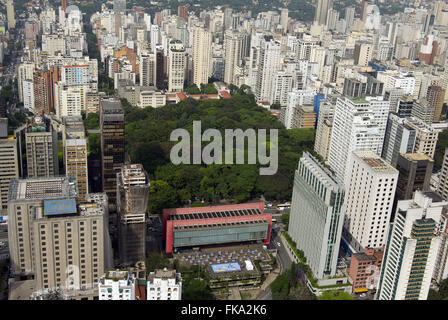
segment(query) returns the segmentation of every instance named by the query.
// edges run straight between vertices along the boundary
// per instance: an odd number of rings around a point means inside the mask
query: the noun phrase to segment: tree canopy
[[[151,213],[160,213],[163,207],[186,204],[197,201],[215,203],[221,200],[228,200],[237,203],[264,195],[267,200],[291,200],[293,177],[299,159],[304,150],[312,150],[314,142],[315,129],[300,129],[286,130],[280,122],[266,110],[258,106],[250,93],[246,95],[242,90],[229,99],[199,101],[187,99],[177,104],[156,108],[133,108],[125,103],[126,121],[126,150],[134,163],[142,163],[152,179],[150,209]],[[278,129],[279,160],[277,173],[271,176],[259,174],[259,164],[213,164],[207,166],[203,164],[185,164],[175,165],[171,163],[170,156],[171,149],[177,142],[170,142],[170,135],[173,130],[180,128],[187,129],[191,137],[193,122],[201,120],[202,133],[208,128],[218,129],[224,138],[224,129],[267,129],[268,138],[270,129]],[[204,142],[203,146],[209,144]]]

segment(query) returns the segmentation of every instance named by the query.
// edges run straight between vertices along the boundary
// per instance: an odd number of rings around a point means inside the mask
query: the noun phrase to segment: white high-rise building
[[[196,26],[193,30],[193,83],[197,85],[198,88],[200,88],[201,84],[207,84],[210,76],[211,56],[211,33],[206,30],[202,27]]]
[[[232,30],[226,30],[224,37],[224,47],[225,53],[224,57],[225,61],[224,74],[224,82],[229,84],[234,83],[235,67],[241,65],[242,54],[243,36],[239,32],[235,32]]]
[[[443,201],[436,193],[416,191],[413,199],[398,201],[396,215],[387,239],[387,244],[384,256],[381,273],[376,296],[378,300],[426,300],[428,295],[437,259],[437,255],[441,240],[439,226],[442,214],[448,202]]]
[[[148,275],[147,284],[147,300],[181,300],[182,294],[182,283],[181,274],[176,272],[175,270],[156,270]]]
[[[292,87],[294,75],[292,72],[282,71],[277,71],[274,76],[272,84],[271,95],[269,102],[271,104],[278,104],[282,106],[286,106],[288,101],[288,93],[292,91]]]
[[[280,67],[280,43],[276,41],[271,38],[265,38],[261,43],[259,62],[255,88],[255,96],[258,101],[269,101],[271,92],[272,85],[272,81],[274,77],[276,71],[278,71]]]
[[[379,155],[381,155],[386,128],[390,101],[385,101],[380,97],[353,98],[344,97],[337,99],[334,115],[333,129],[331,136],[328,164],[335,172],[337,178],[341,181],[345,181],[347,169],[347,164],[352,151],[363,150],[370,150]]]
[[[14,29],[16,24],[14,9],[14,5],[13,0],[7,0],[6,6],[7,8],[7,16],[8,28],[10,29]]]
[[[143,51],[140,55],[139,60],[140,86],[155,86],[156,84],[156,54],[147,52],[148,51]]]
[[[99,300],[135,300],[135,285],[136,280],[132,273],[127,271],[113,270],[105,272],[107,273],[99,279],[98,286],[98,290]]]
[[[18,76],[17,80],[18,84],[18,90],[20,103],[24,101],[23,86],[23,81],[28,80],[29,80],[33,81],[33,76],[35,68],[35,64],[32,62],[24,62],[18,66]]]
[[[34,111],[34,87],[33,80],[25,80],[22,82],[23,92],[23,100],[24,108],[29,111],[32,112]]]
[[[281,12],[280,17],[280,23],[282,27],[284,32],[288,31],[287,30],[288,24],[288,16],[289,12],[287,8],[281,8],[280,11]]]
[[[298,248],[303,251],[314,276],[321,279],[335,275],[337,270],[338,255],[344,218],[343,206],[344,194],[344,188],[334,178],[330,171],[306,151],[301,158],[295,174],[290,217],[288,231],[293,241],[297,243]]]
[[[183,91],[184,87],[185,74],[186,62],[186,57],[185,48],[181,41],[177,40],[172,40],[169,45],[168,80],[168,92],[179,92]]]
[[[315,17],[314,21],[319,25],[325,25],[327,17],[328,10],[332,8],[333,6],[333,1],[331,0],[318,0],[316,9],[315,13]]]
[[[344,237],[353,249],[358,252],[362,251],[366,248],[379,248],[385,244],[389,225],[398,177],[398,171],[390,165],[383,159],[375,153],[371,151],[354,151],[348,164],[348,174],[346,183],[345,208]]]

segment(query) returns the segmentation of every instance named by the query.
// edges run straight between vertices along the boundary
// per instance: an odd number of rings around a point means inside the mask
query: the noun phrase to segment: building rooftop
[[[68,198],[76,198],[78,194],[76,181],[76,177],[72,176],[63,176],[59,177],[32,178],[24,179],[12,179],[10,183],[8,201],[27,200],[42,200]]]
[[[409,160],[414,161],[422,161],[427,160],[431,162],[434,162],[434,160],[430,157],[427,155],[423,153],[408,153],[406,154],[402,154],[403,157]]]
[[[170,279],[177,279],[177,275],[176,270],[169,270],[165,268],[163,269],[157,269],[153,272],[150,273],[147,278],[148,281],[151,282],[155,279],[161,279],[165,280]]]
[[[352,153],[361,159],[372,169],[377,172],[381,172],[385,173],[387,172],[394,173],[398,171],[383,159],[375,153],[371,151],[355,151]]]

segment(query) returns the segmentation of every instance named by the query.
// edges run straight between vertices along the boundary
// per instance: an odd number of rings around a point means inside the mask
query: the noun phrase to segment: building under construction
[[[146,214],[149,197],[150,182],[146,172],[141,164],[131,164],[129,165],[123,165],[117,175],[117,207],[119,223],[119,249],[120,263],[126,265],[133,264],[139,261],[144,261],[146,257]]]

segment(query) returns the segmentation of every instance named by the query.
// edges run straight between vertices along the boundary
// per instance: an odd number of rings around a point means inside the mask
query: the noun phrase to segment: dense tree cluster
[[[252,95],[234,94],[232,99],[199,101],[187,99],[177,104],[154,109],[150,107],[142,109],[130,107],[128,103],[123,103],[126,114],[126,149],[134,163],[142,163],[151,176],[151,190],[150,213],[160,213],[163,208],[198,202],[216,203],[221,200],[229,200],[235,202],[241,202],[264,195],[267,200],[290,200],[294,171],[303,151],[312,149],[314,141],[315,131],[310,129],[300,129],[286,130],[282,124],[266,110],[257,106]],[[226,164],[202,165],[173,165],[170,160],[171,148],[177,143],[169,141],[171,132],[178,128],[185,128],[192,134],[192,125],[195,120],[201,120],[202,132],[210,128],[218,129],[224,138],[224,129],[278,129],[279,161],[277,174],[269,176],[259,175],[258,165],[252,164],[230,165]],[[203,146],[209,143],[204,141]]]

